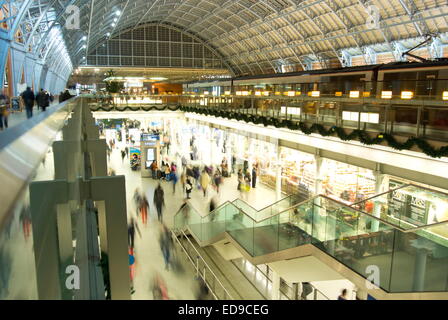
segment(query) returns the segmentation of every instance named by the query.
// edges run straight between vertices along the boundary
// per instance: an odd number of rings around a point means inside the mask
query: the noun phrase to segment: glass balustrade
[[[256,213],[270,212],[259,219],[253,219],[254,209],[240,201],[226,203],[216,210],[216,218],[202,217],[202,233],[197,235],[203,242],[225,231],[248,253],[254,257],[261,256],[307,244],[312,244],[344,265],[364,277],[388,292],[411,292],[448,291],[448,242],[444,236],[448,229],[448,224],[441,222],[431,225],[414,225],[407,223],[406,227],[402,223],[385,218],[390,212],[378,217],[368,214],[324,196],[318,196],[304,202],[294,203],[293,198],[288,197]],[[404,186],[402,192],[422,195],[422,190],[414,186]],[[195,235],[201,229],[196,225],[186,224]],[[437,194],[440,198],[435,198],[434,192],[428,191],[425,195],[430,195],[440,203],[443,194]],[[250,213],[246,215],[245,208],[250,208]],[[393,218],[406,220],[403,216]],[[442,207],[442,211],[448,208]],[[204,232],[205,227],[208,231]]]

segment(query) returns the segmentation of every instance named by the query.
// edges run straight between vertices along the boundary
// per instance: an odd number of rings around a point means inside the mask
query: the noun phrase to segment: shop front
[[[235,133],[230,133],[231,139],[233,143],[232,152],[236,159],[236,169],[248,170],[251,172],[254,165],[257,169],[257,174],[261,182],[266,184],[274,189],[275,189],[276,170],[276,165],[278,161],[278,139],[268,138],[263,139],[259,137],[252,137]]]
[[[298,193],[309,197],[314,193],[316,180],[316,163],[314,155],[302,152],[292,149],[284,147],[281,147],[280,151],[281,173],[282,177],[281,182],[281,192],[289,195]]]
[[[324,159],[321,175],[323,177],[322,182],[322,187],[323,193],[329,197],[347,204],[358,202],[375,195],[376,178],[373,171],[371,170],[355,166],[328,159]]]
[[[280,158],[282,181],[281,189],[282,193],[289,195],[298,193],[310,197],[318,190],[329,197],[347,204],[357,202],[375,195],[376,179],[373,171],[333,160],[327,159],[322,159],[321,166],[317,167],[316,156],[286,147],[280,147]],[[272,176],[266,180],[267,184],[275,189],[275,172]],[[319,175],[320,179],[318,182],[316,175]],[[322,184],[319,187],[318,183]]]

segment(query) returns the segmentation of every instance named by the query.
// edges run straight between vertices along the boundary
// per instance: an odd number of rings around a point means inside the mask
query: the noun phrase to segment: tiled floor
[[[23,111],[15,112],[11,112],[8,117],[8,128],[11,128],[24,121],[27,120],[25,108]],[[40,109],[35,106],[33,109],[33,117],[43,112]],[[49,108],[54,105],[57,105],[57,102],[53,102],[50,106]]]
[[[126,185],[128,216],[136,216],[136,209],[132,199],[135,189],[139,188],[145,193],[150,204],[149,217],[147,225],[143,225],[140,218],[138,223],[141,233],[141,238],[137,233],[135,241],[135,252],[136,261],[134,287],[136,291],[133,295],[133,299],[152,299],[151,280],[157,272],[166,282],[169,296],[174,299],[195,299],[198,281],[194,277],[193,269],[179,253],[187,271],[181,275],[171,271],[166,271],[158,240],[160,232],[160,225],[157,220],[157,216],[153,202],[153,196],[154,190],[159,182],[150,178],[142,178],[140,171],[131,171],[128,157],[121,160],[121,150],[125,146],[116,139],[117,144],[111,155],[109,165],[118,175],[126,175]],[[210,199],[216,195],[218,204],[228,201],[232,201],[239,197],[236,176],[225,179],[219,195],[212,189],[205,198],[202,191],[195,189],[192,194],[191,204],[203,215],[207,214]],[[165,207],[163,213],[163,220],[168,227],[172,227],[174,223],[174,216],[182,204],[184,196],[179,182],[173,195],[173,185],[169,182],[161,181],[161,185],[165,193]],[[248,195],[246,201],[258,210],[273,203],[275,199],[275,192],[260,184],[256,188],[251,190]],[[170,149],[175,150],[175,145]]]

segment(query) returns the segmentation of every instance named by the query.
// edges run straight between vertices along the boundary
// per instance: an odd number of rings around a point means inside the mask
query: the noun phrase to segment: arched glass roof
[[[52,48],[46,32],[59,24],[65,45],[58,50],[66,50],[74,67],[83,64],[83,58],[113,37],[125,31],[147,23],[155,23],[172,26],[196,36],[219,55],[234,74],[256,74],[268,72],[282,72],[288,65],[308,69],[317,63],[322,68],[331,66],[332,61],[349,66],[350,57],[359,56],[367,63],[375,62],[374,56],[379,53],[390,53],[391,58],[400,61],[402,52],[415,46],[428,36],[432,36],[433,40],[427,44],[428,51],[433,58],[443,53],[443,47],[447,44],[448,20],[448,4],[446,0],[232,0],[40,0],[34,1],[23,0],[19,1],[1,1],[4,5],[15,4],[15,15],[6,23],[17,24],[23,31],[24,41],[37,49]],[[70,4],[79,9],[79,29],[65,28],[66,24],[74,15],[66,9]]]

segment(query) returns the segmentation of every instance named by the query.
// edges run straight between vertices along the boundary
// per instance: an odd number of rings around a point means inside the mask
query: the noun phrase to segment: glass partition
[[[7,131],[0,133],[3,145],[0,150],[0,177],[3,182],[8,182],[10,188],[4,188],[0,195],[2,204],[0,215],[0,300],[18,299],[29,300],[41,299],[48,297],[71,300],[77,297],[76,292],[66,288],[66,267],[76,263],[74,243],[78,241],[77,235],[78,217],[85,208],[84,202],[80,200],[78,179],[85,177],[85,166],[83,154],[77,151],[71,152],[70,163],[66,168],[62,162],[55,163],[62,153],[55,145],[69,141],[74,150],[81,150],[81,134],[67,134],[68,120],[73,118],[71,112],[78,108],[82,99],[76,98],[57,105],[53,105],[51,109],[21,123]],[[72,188],[58,188],[54,186],[61,178],[72,184]],[[48,252],[48,243],[59,245],[58,254]],[[52,273],[58,276],[45,278],[44,274]],[[80,123],[71,123],[72,127],[76,127]],[[72,229],[63,229],[70,224]],[[40,282],[44,277],[46,283]],[[57,224],[56,230],[52,229]]]
[[[227,203],[215,211],[217,218],[203,218],[202,225],[216,224],[213,230],[204,234],[203,239],[216,236],[220,232],[226,232],[246,250],[250,255],[255,257],[293,248],[306,244],[312,244],[344,265],[372,282],[388,292],[448,291],[448,241],[440,236],[448,231],[448,224],[441,223],[423,228],[411,229],[411,225],[406,229],[401,229],[389,221],[361,211],[325,196],[319,196],[295,205],[288,204],[286,210],[280,210],[281,205],[288,202],[284,199],[263,210],[277,213],[260,220],[256,220],[232,203]],[[405,192],[417,192],[414,187],[404,186]],[[194,226],[193,231],[199,227]]]

